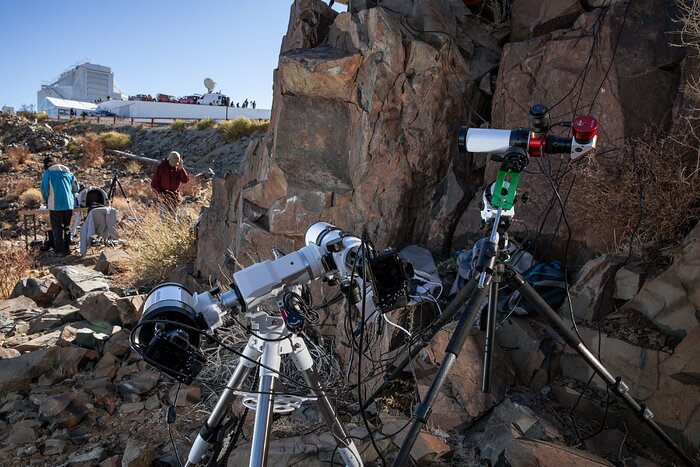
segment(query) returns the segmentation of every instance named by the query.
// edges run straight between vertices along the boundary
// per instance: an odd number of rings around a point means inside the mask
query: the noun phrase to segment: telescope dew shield
[[[495,129],[488,129],[468,128],[462,127],[459,132],[458,143],[461,151],[474,152],[494,152],[499,153],[503,152],[510,146],[511,130]]]
[[[153,289],[145,299],[143,315],[131,335],[131,346],[148,363],[182,383],[190,384],[202,369],[206,359],[200,349],[201,335],[198,330],[206,330],[206,324],[201,322],[199,314],[195,311],[193,295],[181,285],[176,283],[164,283]]]

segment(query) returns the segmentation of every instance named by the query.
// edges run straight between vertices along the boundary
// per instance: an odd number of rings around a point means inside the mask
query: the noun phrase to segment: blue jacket
[[[59,164],[52,165],[45,171],[42,179],[41,190],[43,200],[47,203],[48,210],[73,210],[75,201],[74,193],[78,193],[79,187],[77,180],[67,167]]]

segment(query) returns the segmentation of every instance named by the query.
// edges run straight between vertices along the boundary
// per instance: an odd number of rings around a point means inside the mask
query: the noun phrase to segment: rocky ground
[[[164,410],[174,403],[178,417],[171,427],[175,448],[182,457],[187,451],[221,387],[222,375],[209,375],[191,386],[182,386],[176,399],[177,384],[142,361],[129,346],[129,333],[140,317],[144,293],[119,278],[131,259],[122,249],[92,248],[86,257],[53,258],[36,253],[36,267],[17,283],[9,299],[0,301],[0,465],[140,466],[177,465]],[[535,317],[509,317],[500,324],[491,394],[479,392],[484,339],[476,329],[467,340],[411,456],[418,464],[443,465],[680,465],[624,406],[609,398],[599,379],[586,386],[591,371],[570,348],[563,346],[548,324]],[[700,393],[697,376],[700,353],[696,287],[700,280],[700,231],[697,227],[674,253],[672,266],[655,279],[614,257],[603,256],[585,265],[571,291],[574,315],[584,340],[615,375],[621,375],[630,385],[633,396],[650,404],[658,421],[678,441],[689,438],[697,446]],[[0,175],[2,235],[6,242],[20,242],[18,186],[37,186],[41,173],[41,161],[46,154],[60,154],[79,179],[99,187],[109,183],[115,170],[123,171],[122,181],[133,202],[146,207],[150,167],[107,153],[103,164],[87,167],[80,155],[70,156],[63,148],[73,137],[97,128],[62,123],[59,131],[46,124],[5,117],[0,120],[1,162],[12,145],[21,144],[30,150],[28,160]],[[132,136],[131,153],[158,158],[172,148],[180,150],[199,177],[198,189],[186,196],[185,204],[197,209],[209,200],[209,161],[215,161],[216,172],[236,172],[255,140],[224,144],[213,130],[190,133],[187,138],[169,129],[121,128]],[[401,443],[415,389],[424,396],[439,365],[454,325],[441,331],[415,362],[416,389],[409,374],[381,399],[381,412],[370,415],[373,436],[382,455],[390,462]],[[318,411],[312,404],[276,420],[269,465],[329,465],[338,453]],[[365,424],[350,402],[341,400],[342,418],[369,465],[383,462],[370,441]],[[240,445],[227,465],[242,465],[247,462],[252,424],[252,413],[243,426]],[[172,278],[194,288],[201,287],[184,264]],[[606,310],[596,317],[590,310]],[[238,335],[239,346],[246,336]]]

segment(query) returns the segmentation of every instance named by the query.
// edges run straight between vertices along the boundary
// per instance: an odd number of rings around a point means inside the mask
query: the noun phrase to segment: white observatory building
[[[110,67],[88,63],[87,62],[76,66],[64,72],[49,84],[42,84],[41,88],[37,93],[37,111],[46,113],[52,117],[65,108],[73,108],[77,110],[86,109],[85,103],[93,103],[115,99],[126,99],[126,96],[114,85],[114,75]]]

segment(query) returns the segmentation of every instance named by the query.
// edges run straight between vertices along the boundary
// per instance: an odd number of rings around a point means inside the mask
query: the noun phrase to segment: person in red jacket
[[[169,155],[167,159],[163,160],[156,168],[151,181],[151,187],[156,193],[160,201],[173,211],[181,201],[181,196],[178,191],[181,184],[189,182],[189,177],[183,165],[181,155],[176,151],[172,151]]]

